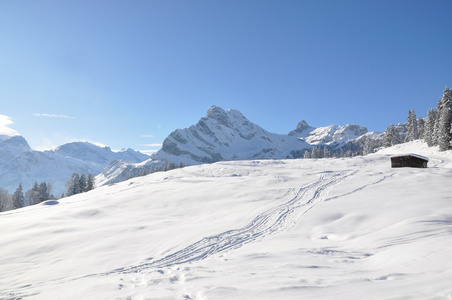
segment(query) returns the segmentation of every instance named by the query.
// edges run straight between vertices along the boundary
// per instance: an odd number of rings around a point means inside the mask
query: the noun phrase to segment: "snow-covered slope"
[[[58,198],[65,190],[65,184],[74,172],[97,175],[108,165],[115,160],[120,160],[132,163],[137,163],[145,160],[150,157],[131,149],[115,152],[107,147],[102,147],[86,142],[76,142],[63,145],[52,151],[39,151],[31,150],[28,144],[24,138],[20,136],[15,136],[0,142],[0,187],[6,189],[12,194],[21,182],[25,190],[30,189],[35,181],[40,182],[44,181],[53,185],[53,192]]]
[[[164,140],[162,148],[145,164],[134,165],[127,163],[115,163],[106,168],[103,173],[98,176],[97,181],[101,184],[109,182],[118,182],[126,178],[127,173],[138,173],[151,167],[169,162],[178,164],[182,162],[186,165],[193,165],[223,161],[255,159],[272,159],[297,158],[303,155],[306,150],[310,150],[314,146],[326,146],[333,152],[339,152],[349,150],[356,151],[362,149],[364,143],[360,140],[367,132],[367,128],[357,125],[350,125],[340,126],[334,125],[316,128],[312,127],[304,120],[298,123],[296,129],[287,134],[279,134],[271,133],[250,121],[238,111],[230,109],[226,111],[219,107],[213,105],[207,112],[206,116],[200,119],[198,123],[188,128],[175,130]]]
[[[193,166],[134,179],[67,198],[0,214],[0,298],[5,299],[327,299],[452,299],[452,206],[450,182],[452,175],[452,152],[440,153],[417,142],[397,146],[369,156],[337,159],[232,161]],[[430,157],[428,169],[390,168],[390,155],[411,152]]]

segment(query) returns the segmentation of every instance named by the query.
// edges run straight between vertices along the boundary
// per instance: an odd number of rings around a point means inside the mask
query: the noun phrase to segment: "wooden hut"
[[[391,164],[392,168],[403,167],[412,167],[423,168],[427,168],[427,164],[429,160],[428,158],[420,155],[414,154],[407,154],[403,155],[391,156]]]

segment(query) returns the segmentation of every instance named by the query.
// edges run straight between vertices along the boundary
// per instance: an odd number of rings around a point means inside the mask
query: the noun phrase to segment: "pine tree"
[[[384,135],[383,146],[386,147],[390,147],[392,146],[400,143],[400,138],[398,133],[396,130],[394,125],[392,124],[390,124],[386,129]]]
[[[47,186],[45,182],[41,182],[38,188],[38,193],[37,197],[38,203],[40,203],[49,199],[50,197],[48,196],[50,196],[48,191]]]
[[[95,179],[93,175],[92,174],[88,174],[86,189],[86,191],[89,191],[94,189],[95,185]]]
[[[21,208],[25,206],[25,197],[24,197],[22,184],[20,183],[13,195],[13,203],[14,209]]]
[[[80,177],[78,173],[73,173],[70,180],[66,185],[67,189],[66,194],[67,196],[71,196],[77,194],[81,192],[80,187]]]
[[[323,148],[323,156],[324,158],[328,158],[330,157],[330,153],[326,146]]]
[[[409,112],[407,120],[407,132],[405,138],[405,142],[409,142],[418,139],[417,123],[416,116],[413,108]]]
[[[424,139],[425,127],[425,123],[424,118],[420,117],[419,117],[417,121],[418,138],[420,139]]]
[[[439,116],[440,122],[439,121],[438,143],[440,151],[444,151],[450,149],[451,135],[451,125],[452,115],[450,107],[446,107],[441,110],[441,115]]]
[[[427,144],[429,147],[434,146],[434,129],[436,116],[435,111],[432,107],[428,111],[424,129],[424,140]]]
[[[82,174],[79,179],[79,185],[80,191],[81,193],[86,192],[87,180],[85,174]]]
[[[368,136],[366,136],[364,142],[363,151],[363,155],[367,155],[367,154],[371,153],[374,148],[374,144],[372,139]]]
[[[32,188],[26,192],[26,200],[28,201],[28,205],[34,205],[39,203],[38,194],[39,196],[39,187],[37,182],[35,181]]]
[[[316,147],[313,147],[311,151],[311,153],[310,157],[313,159],[317,158],[317,154]]]
[[[451,133],[452,111],[452,91],[446,87],[443,96],[438,103],[437,110],[437,137],[436,135],[437,143],[441,151],[444,151],[450,149],[450,142],[452,138]]]

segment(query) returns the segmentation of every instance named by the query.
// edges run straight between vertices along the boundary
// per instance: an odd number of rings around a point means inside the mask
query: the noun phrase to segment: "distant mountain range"
[[[86,142],[76,142],[65,144],[53,150],[47,151],[40,151],[32,150],[26,140],[21,136],[0,136],[0,187],[6,189],[12,194],[21,182],[24,190],[30,189],[35,181],[39,183],[43,181],[52,184],[54,196],[59,197],[65,190],[65,184],[70,179],[73,172],[97,175],[107,166],[112,162],[120,160],[129,163],[137,163],[149,159],[149,156],[131,149],[127,149],[117,152],[112,151],[109,147],[102,147]]]
[[[276,159],[302,158],[306,151],[311,151],[313,147],[327,148],[331,153],[340,153],[348,151],[358,152],[363,150],[365,139],[381,140],[384,134],[377,132],[368,132],[366,127],[352,124],[343,126],[333,125],[325,127],[312,127],[304,120],[298,123],[295,129],[286,134],[271,133],[250,121],[237,110],[225,110],[213,105],[207,112],[206,116],[201,118],[198,123],[188,128],[175,130],[164,140],[162,148],[150,157],[133,149],[128,149],[116,152],[107,147],[102,147],[86,142],[76,142],[65,144],[53,150],[47,151],[32,150],[23,136],[0,136],[0,187],[6,189],[12,194],[21,182],[25,190],[30,189],[35,181],[40,182],[44,181],[53,185],[53,192],[57,197],[65,191],[65,184],[70,178],[73,172],[96,175],[97,186],[122,181],[131,176],[136,176],[171,162],[176,164],[193,165],[231,160]]]
[[[206,116],[201,118],[197,124],[184,129],[178,129],[172,132],[164,141],[161,149],[151,156],[149,160],[138,163],[114,162],[103,171],[96,179],[99,185],[103,184],[122,181],[129,176],[136,176],[141,173],[169,162],[180,163],[187,165],[193,165],[231,160],[274,159],[301,158],[306,151],[310,151],[314,147],[326,147],[331,153],[338,153],[348,151],[362,151],[365,137],[375,140],[382,139],[382,133],[376,132],[368,132],[366,127],[354,124],[342,126],[333,125],[325,127],[312,127],[304,120],[298,123],[297,127],[287,134],[278,134],[269,132],[248,120],[243,114],[236,110],[231,109],[226,111],[219,107],[213,105],[207,112]]]

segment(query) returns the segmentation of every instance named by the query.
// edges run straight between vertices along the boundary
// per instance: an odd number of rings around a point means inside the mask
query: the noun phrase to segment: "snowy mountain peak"
[[[293,135],[299,136],[305,134],[307,134],[316,128],[310,126],[304,119],[298,123],[296,129],[295,129],[290,132],[289,133],[290,136],[295,136]]]
[[[23,137],[19,135],[13,136],[8,136],[2,135],[4,136],[0,136],[0,165],[9,161],[10,161],[24,152],[31,150],[30,146],[27,142]]]
[[[239,129],[244,126],[248,126],[251,122],[245,118],[241,112],[237,110],[231,109],[227,111],[214,105],[207,111],[206,118],[201,118],[200,122],[208,119],[218,123],[218,124],[226,127],[231,128]]]
[[[185,129],[179,129],[174,131],[167,137],[163,143],[162,149],[155,154],[153,159],[163,161],[172,161],[176,163],[182,161],[186,164],[190,164],[209,163],[222,160],[229,160],[262,158],[285,157],[288,153],[289,148],[297,147],[306,148],[310,146],[295,138],[285,140],[283,135],[279,135],[267,132],[259,126],[253,123],[243,116],[241,112],[231,109],[226,111],[221,108],[213,105],[207,112],[207,115],[199,120],[197,124]],[[288,142],[291,146],[289,147],[280,147]]]

